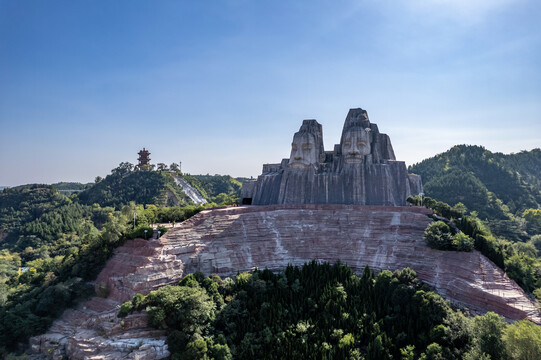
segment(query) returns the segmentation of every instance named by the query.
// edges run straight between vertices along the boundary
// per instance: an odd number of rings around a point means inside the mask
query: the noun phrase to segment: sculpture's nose
[[[302,151],[300,147],[299,147],[295,149],[293,156],[294,160],[302,160],[303,158],[303,156]]]

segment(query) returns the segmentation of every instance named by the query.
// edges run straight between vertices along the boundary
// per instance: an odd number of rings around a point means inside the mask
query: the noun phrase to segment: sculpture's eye
[[[305,151],[310,151],[311,149],[311,148],[310,144],[303,144],[302,149]]]
[[[351,141],[345,141],[344,144],[345,146],[350,147],[351,145]]]
[[[292,149],[293,151],[297,151],[297,145],[296,144],[292,144]]]

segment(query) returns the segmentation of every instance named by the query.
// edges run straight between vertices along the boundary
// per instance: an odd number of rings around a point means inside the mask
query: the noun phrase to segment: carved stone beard
[[[318,164],[318,156],[315,136],[310,133],[295,133],[292,144],[292,149],[289,161],[289,167],[298,168],[307,168],[312,165],[317,166]]]
[[[362,128],[355,127],[348,130],[344,133],[342,147],[341,146],[342,154],[343,158],[346,163],[362,163],[365,155],[369,155],[371,153],[370,136],[368,131]]]

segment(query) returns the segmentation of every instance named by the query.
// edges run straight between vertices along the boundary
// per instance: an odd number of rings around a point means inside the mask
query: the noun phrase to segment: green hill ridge
[[[425,195],[452,205],[462,203],[470,210],[475,210],[480,218],[488,223],[492,231],[497,235],[505,237],[509,240],[525,241],[540,230],[523,223],[523,212],[529,209],[539,209],[541,202],[541,149],[535,149],[507,155],[500,153],[494,153],[481,146],[458,145],[445,152],[423,161],[408,168],[409,172],[421,175]]]

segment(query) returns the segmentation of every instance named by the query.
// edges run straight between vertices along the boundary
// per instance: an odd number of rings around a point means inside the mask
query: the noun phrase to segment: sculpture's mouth
[[[360,155],[346,155],[346,156],[344,159],[346,163],[362,163],[363,161],[363,157]]]
[[[310,166],[311,165],[307,162],[303,160],[292,160],[294,161],[290,161],[288,166],[294,168],[306,168]]]

